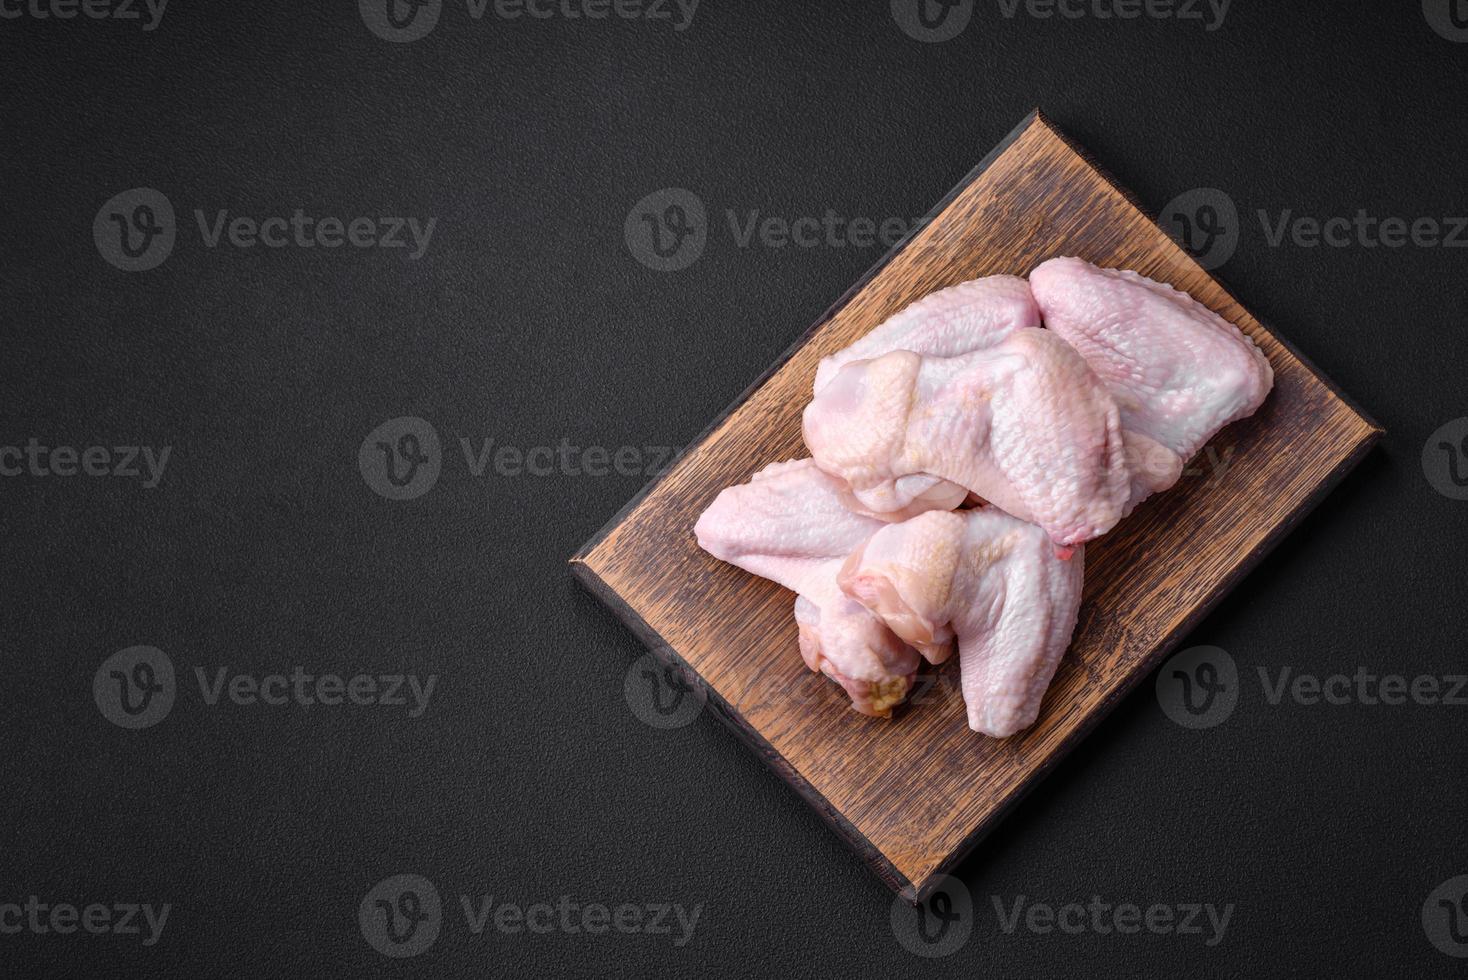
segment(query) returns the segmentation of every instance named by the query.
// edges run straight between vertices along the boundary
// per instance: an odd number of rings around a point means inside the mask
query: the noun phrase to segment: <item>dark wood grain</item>
[[[647,488],[572,559],[573,572],[664,658],[704,690],[714,711],[817,810],[894,889],[920,899],[1047,770],[1112,708],[1368,449],[1380,430],[1194,261],[1085,155],[1037,111],[1024,121],[915,231],[857,284],[659,479]],[[1249,333],[1273,363],[1277,386],[1258,414],[1221,432],[1177,487],[1148,501],[1113,532],[1088,548],[1084,601],[1074,639],[1031,730],[1003,741],[970,732],[952,668],[932,675],[892,721],[871,720],[850,710],[840,689],[807,671],[798,653],[790,593],[707,556],[693,542],[693,523],[717,493],[770,462],[803,456],[799,424],[819,358],[843,348],[916,299],[945,286],[991,273],[1027,274],[1039,261],[1073,254],[1104,266],[1131,268],[1187,291]]]

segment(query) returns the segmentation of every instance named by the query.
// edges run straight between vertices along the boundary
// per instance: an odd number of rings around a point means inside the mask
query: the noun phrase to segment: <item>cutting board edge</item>
[[[591,562],[574,557],[570,563],[573,576],[665,664],[696,685],[720,722],[763,761],[781,781],[792,787],[890,888],[911,903],[923,902],[1011,811],[1153,671],[1239,583],[1313,511],[1368,454],[1384,431],[1359,414],[1364,427],[1354,447],[1294,510],[1267,534],[1249,554],[1128,674],[1122,682],[1067,735],[1057,748],[987,817],[915,883],[847,819],[695,669],[678,654],[671,644],[601,577]]]
[[[1360,413],[1356,413],[1366,427],[1355,446],[1294,510],[1268,533],[1261,542],[1232,569],[1227,577],[1127,674],[1122,682],[1072,729],[1053,752],[987,817],[983,820],[917,883],[915,890],[916,900],[920,902],[926,899],[944,876],[952,872],[1013,809],[1081,742],[1172,653],[1209,613],[1228,595],[1358,466],[1385,432]]]
[[[714,716],[785,783],[801,797],[873,871],[888,887],[914,904],[918,903],[917,890],[907,876],[853,824],[849,821],[771,744],[694,668],[607,583],[588,562],[578,557],[570,561],[572,576],[634,634],[665,667],[676,670],[689,682],[696,685]]]

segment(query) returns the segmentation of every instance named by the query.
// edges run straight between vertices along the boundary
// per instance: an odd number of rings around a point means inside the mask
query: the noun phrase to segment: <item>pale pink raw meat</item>
[[[1041,325],[1040,313],[1025,279],[1012,276],[994,276],[959,283],[932,293],[904,308],[847,348],[820,360],[813,389],[818,394],[847,362],[872,359],[897,350],[906,350],[927,356],[949,357],[993,346],[1018,330]]]
[[[800,634],[800,650],[810,669],[820,670],[844,687],[860,713],[886,717],[906,696],[920,662],[917,653],[883,625],[880,619],[841,591],[835,580],[846,557],[885,523],[853,513],[842,505],[842,485],[806,459],[769,465],[748,483],[723,490],[699,519],[694,530],[700,547],[715,557],[797,592],[795,614]]]
[[[988,507],[969,511],[928,513],[878,531],[849,557],[838,579],[843,589],[879,615],[894,632],[913,645],[948,642],[956,633],[962,689],[970,728],[997,737],[1007,737],[1035,723],[1044,694],[1074,631],[1081,595],[1084,555],[1081,549],[1067,561],[1057,558],[1045,533],[1035,526]]]
[[[1028,282],[1007,275],[960,283],[915,302],[851,346],[820,361],[802,429],[813,459],[777,464],[721,494],[697,523],[698,543],[711,554],[793,589],[802,656],[847,688],[857,711],[884,716],[907,695],[921,655],[938,664],[957,646],[969,727],[1001,738],[1031,725],[1072,634],[1080,601],[1084,543],[1106,532],[1143,499],[1176,483],[1184,465],[1220,428],[1257,411],[1274,383],[1268,359],[1237,328],[1184,293],[1130,271],[1102,269],[1078,259],[1060,257],[1037,266]],[[993,505],[954,512],[964,502]]]
[[[1139,479],[1134,490],[1133,505],[1152,492],[1172,486],[1185,463],[1222,427],[1257,411],[1271,389],[1274,377],[1267,358],[1238,328],[1185,293],[1129,270],[1104,269],[1080,259],[1067,257],[1045,261],[1031,272],[1030,283],[1048,328],[1072,345],[1107,385],[1119,407],[1132,452],[1130,462]]]
[[[899,349],[930,356],[950,357],[995,345],[1019,329],[1040,326],[1040,314],[1026,281],[1020,277],[1000,275],[966,281],[941,289],[915,301],[845,349],[820,360],[813,389],[818,393],[833,379],[844,365],[859,360],[870,360]],[[883,513],[865,507],[854,496],[848,499],[849,507],[887,521],[899,521],[929,510],[954,508],[968,496],[968,490],[936,477],[915,475],[904,478],[903,490],[907,505]]]
[[[1030,328],[1018,330],[993,347],[950,358],[926,357],[899,349],[873,360],[848,362],[804,410],[803,429],[806,444],[820,468],[846,482],[858,506],[877,515],[904,511],[938,479],[953,483],[1016,516],[1044,527],[1061,553],[1107,532],[1121,519],[1129,500],[1131,476],[1116,404],[1103,383],[1072,348],[1051,331]]]

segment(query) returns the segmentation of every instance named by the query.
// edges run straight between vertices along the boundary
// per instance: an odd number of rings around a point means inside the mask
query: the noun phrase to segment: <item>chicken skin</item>
[[[962,690],[970,729],[996,737],[1007,737],[1035,723],[1045,693],[1074,631],[1081,597],[1084,555],[1080,550],[1069,560],[1058,559],[1044,531],[992,507],[958,512],[931,512],[881,529],[849,556],[838,578],[841,588],[879,616],[898,636],[917,647],[957,639]]]
[[[723,490],[696,523],[695,534],[701,548],[715,557],[784,586],[799,595],[794,606],[802,655],[810,669],[822,671],[847,691],[857,712],[885,718],[907,695],[920,660],[917,653],[888,629],[877,616],[840,590],[836,577],[849,554],[885,523],[851,512],[842,504],[842,485],[806,459],[768,465],[748,483]]]
[[[858,712],[885,717],[907,696],[922,658],[940,664],[957,648],[968,724],[975,731],[1004,738],[1032,725],[1077,622],[1086,543],[1107,532],[1148,496],[1173,486],[1185,465],[1222,427],[1256,412],[1274,384],[1268,359],[1240,330],[1184,293],[1130,271],[1100,268],[1076,258],[1056,258],[1035,267],[1029,280],[1000,275],[950,286],[910,305],[854,344],[821,360],[801,422],[811,458],[775,464],[721,493],[698,520],[694,533],[704,551],[797,592],[794,611],[804,662],[843,685]]]
[[[963,282],[937,291],[909,305],[849,347],[820,361],[813,388],[818,394],[849,362],[874,359],[900,349],[932,357],[950,357],[992,347],[1018,330],[1040,326],[1040,313],[1026,281],[1020,277],[999,275]],[[890,511],[873,511],[852,495],[846,503],[855,510],[888,521],[900,521],[929,510],[952,510],[971,495],[965,488],[936,476],[915,474],[902,478],[902,498],[908,502]]]
[[[995,346],[951,358],[927,357],[899,349],[873,360],[848,362],[804,410],[803,429],[806,444],[820,468],[846,482],[860,507],[874,514],[902,512],[939,480],[948,481],[1019,518],[1042,526],[1062,554],[1110,530],[1122,517],[1129,501],[1131,480],[1117,406],[1106,387],[1074,349],[1049,330],[1029,328],[1016,331]]]
[[[1172,486],[1187,461],[1222,428],[1257,411],[1273,386],[1273,373],[1267,358],[1238,328],[1183,292],[1128,270],[1104,269],[1077,258],[1055,258],[1037,266],[1029,280],[1047,328],[1074,347],[1104,382],[1117,402],[1132,451],[1130,463],[1136,473],[1133,506],[1150,493]]]
[[[1040,312],[1026,281],[1015,276],[995,276],[964,282],[936,291],[904,308],[852,345],[820,360],[813,389],[817,394],[851,361],[874,359],[898,349],[936,357],[950,357],[994,346],[1019,329],[1041,326]]]

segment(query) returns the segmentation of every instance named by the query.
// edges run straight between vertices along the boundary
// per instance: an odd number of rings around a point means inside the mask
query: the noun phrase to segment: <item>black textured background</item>
[[[1041,20],[980,0],[969,28],[948,43],[920,44],[900,31],[887,4],[704,0],[685,32],[666,22],[473,19],[453,0],[427,38],[395,45],[371,35],[351,2],[174,3],[152,33],[132,21],[0,20],[0,445],[171,445],[163,481],[18,476],[1,480],[0,902],[171,902],[161,942],[109,935],[0,935],[0,976],[917,975],[1461,975],[1465,964],[1432,948],[1419,918],[1429,892],[1467,869],[1468,707],[1268,704],[1256,668],[1445,675],[1465,670],[1465,504],[1434,491],[1420,461],[1430,433],[1468,411],[1468,250],[1270,247],[1254,214],[1468,216],[1467,48],[1432,31],[1419,2],[1234,3],[1221,30],[1174,20]],[[880,248],[738,248],[724,214],[921,216],[1036,104],[1154,210],[1193,187],[1222,188],[1244,214],[1240,247],[1218,275],[1388,429],[1382,445],[1198,630],[1190,642],[1225,647],[1244,675],[1240,706],[1223,726],[1196,732],[1171,723],[1144,684],[959,869],[978,909],[972,939],[950,958],[917,960],[893,938],[890,894],[793,793],[709,718],[668,732],[641,723],[624,700],[624,675],[642,648],[569,577],[564,560],[646,482],[642,475],[470,476],[456,439],[516,446],[683,446],[880,255]],[[270,674],[300,665],[310,672],[439,674],[429,709],[206,705],[193,667]],[[250,214],[437,217],[429,251],[205,248],[194,209]],[[470,934],[458,906],[462,893],[508,902],[703,903],[694,937]],[[1211,949],[1197,936],[1004,934],[992,910],[994,897],[1048,902],[1235,903],[1228,933]],[[383,959],[358,931],[357,905],[376,881],[402,871],[428,876],[446,902],[443,934],[416,960]],[[418,500],[391,503],[370,490],[356,466],[359,444],[382,421],[411,414],[431,421],[446,444],[441,480]],[[102,261],[90,228],[103,201],[139,185],[162,191],[178,210],[179,244],[159,268],[129,275]],[[139,643],[165,650],[181,677],[172,714],[142,732],[115,728],[92,703],[92,675],[110,654]],[[623,223],[639,198],[662,187],[687,187],[709,208],[708,249],[684,272],[652,272],[629,253]]]

